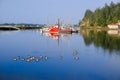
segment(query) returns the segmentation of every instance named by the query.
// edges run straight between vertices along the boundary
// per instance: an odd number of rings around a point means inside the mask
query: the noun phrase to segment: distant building
[[[113,25],[108,25],[108,28],[111,29],[120,29],[120,25],[116,24],[111,24]]]

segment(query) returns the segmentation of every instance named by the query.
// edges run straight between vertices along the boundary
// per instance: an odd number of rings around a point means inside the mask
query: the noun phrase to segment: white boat
[[[46,27],[45,27],[41,29],[40,30],[41,33],[48,32],[49,32],[50,28]]]

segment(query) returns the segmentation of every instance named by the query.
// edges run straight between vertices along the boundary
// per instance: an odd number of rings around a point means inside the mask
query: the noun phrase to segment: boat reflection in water
[[[55,33],[49,33],[50,37],[54,39],[58,39],[60,35],[61,34]]]
[[[43,32],[39,32],[44,36],[45,36],[55,39],[59,39],[60,37],[63,38],[68,38],[73,34],[69,33],[55,33]]]
[[[40,33],[44,36],[48,36],[46,37],[51,38],[57,41],[59,49],[60,50],[61,46],[62,45],[59,45],[61,41],[63,41],[67,40],[67,41],[68,45],[67,43],[69,49],[71,45],[72,46],[71,44],[70,46],[70,40],[69,40],[72,35],[71,33],[53,33],[45,32]],[[73,55],[73,59],[77,61],[79,60],[78,52],[79,54],[78,49],[73,49],[72,51]],[[63,60],[61,59],[63,59],[63,55],[60,54],[59,59]],[[59,51],[57,52],[58,54],[59,52]],[[62,44],[62,43],[61,42],[61,44]],[[64,52],[63,51],[63,53],[64,53]]]

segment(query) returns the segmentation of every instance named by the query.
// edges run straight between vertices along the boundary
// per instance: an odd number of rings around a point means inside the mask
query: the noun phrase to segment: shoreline
[[[12,26],[0,26],[0,30],[6,31],[7,30],[11,31],[12,30],[22,30],[35,29],[41,29],[43,27],[26,27],[20,26],[22,27]]]
[[[117,29],[110,29],[107,27],[102,28],[104,27],[86,27],[80,26],[80,29],[90,29],[97,30],[95,29],[106,30],[120,30],[119,28]]]

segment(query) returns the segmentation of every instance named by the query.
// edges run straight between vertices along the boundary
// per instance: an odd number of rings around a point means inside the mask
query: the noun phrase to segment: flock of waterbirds
[[[27,58],[20,56],[14,57],[13,60],[15,61],[19,60],[29,62],[34,61],[38,62],[40,60],[45,59],[43,60],[48,60],[48,56],[43,56],[41,55],[38,57],[28,55]]]
[[[18,61],[19,60],[29,62],[33,61],[37,62],[41,60],[43,60],[47,61],[49,57],[47,56],[45,56],[41,55],[36,57],[34,56],[29,55],[26,57],[18,56],[13,58],[13,61]],[[78,53],[78,51],[77,50],[73,50],[73,55],[75,60],[79,60]],[[62,57],[64,56],[60,56],[60,59],[64,58]]]

